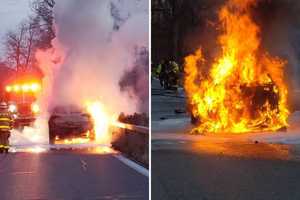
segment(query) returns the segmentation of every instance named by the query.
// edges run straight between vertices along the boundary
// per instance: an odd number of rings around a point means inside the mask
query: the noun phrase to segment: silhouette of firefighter
[[[159,78],[161,87],[165,88],[166,89],[173,89],[178,87],[179,79],[179,73],[180,73],[178,64],[175,61],[171,61],[167,62],[163,60],[158,66],[156,72]]]
[[[0,105],[0,153],[6,152],[7,153],[8,153],[9,147],[9,140],[10,134],[12,127],[12,120],[11,113],[9,112],[7,103],[3,102],[1,102]]]

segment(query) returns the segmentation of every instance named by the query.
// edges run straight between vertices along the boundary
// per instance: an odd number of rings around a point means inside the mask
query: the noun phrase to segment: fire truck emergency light
[[[20,85],[16,84],[14,85],[10,85],[6,86],[6,92],[20,92],[18,91],[27,92],[36,92],[40,90],[40,85],[37,83],[33,83],[31,84],[26,84]]]

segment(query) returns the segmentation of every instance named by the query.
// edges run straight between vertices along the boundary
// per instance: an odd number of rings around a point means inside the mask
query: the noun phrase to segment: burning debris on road
[[[214,59],[212,64],[208,63],[203,54],[203,50],[200,47],[194,54],[190,55],[185,58],[185,81],[184,86],[188,97],[188,101],[194,122],[197,124],[196,131],[201,133],[212,132],[235,132],[233,133],[264,131],[275,131],[283,127],[288,126],[287,121],[289,114],[287,102],[288,89],[284,79],[284,69],[286,66],[286,61],[274,56],[270,55],[261,45],[260,33],[261,29],[253,20],[250,12],[251,7],[255,6],[256,0],[230,0],[218,11],[219,23],[218,29],[221,33],[218,37],[218,43],[222,52]],[[208,64],[210,67],[208,71]]]

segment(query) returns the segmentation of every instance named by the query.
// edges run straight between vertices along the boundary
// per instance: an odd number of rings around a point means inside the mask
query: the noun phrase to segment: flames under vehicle
[[[267,84],[254,86],[252,87],[245,85],[240,86],[241,93],[242,97],[246,101],[248,101],[250,113],[250,118],[255,119],[260,113],[265,111],[265,105],[269,105],[271,110],[275,110],[274,111],[279,113],[279,107],[278,109],[279,102],[279,98],[280,98],[279,94],[275,92],[274,88],[276,88],[276,84],[275,86],[274,83],[269,83]],[[256,124],[253,128],[253,130],[260,130],[266,128],[270,122],[271,118],[263,118],[265,119]],[[193,113],[191,113],[191,120],[192,124],[196,125],[200,125],[201,123],[201,118],[198,116],[193,115]],[[287,128],[285,127],[281,127],[280,130],[284,130]]]
[[[48,123],[49,125],[49,138],[50,144],[54,144],[64,140],[80,139],[95,140],[95,134],[94,130],[93,121],[91,115],[83,109],[73,105],[66,106],[58,106],[54,108],[51,115]]]

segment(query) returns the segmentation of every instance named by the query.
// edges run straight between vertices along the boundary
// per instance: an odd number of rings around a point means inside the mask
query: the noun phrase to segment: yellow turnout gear
[[[6,112],[0,112],[0,147],[3,151],[3,148],[7,153],[9,148],[9,143],[10,131],[12,128],[12,123],[13,121],[11,117],[10,113]]]

